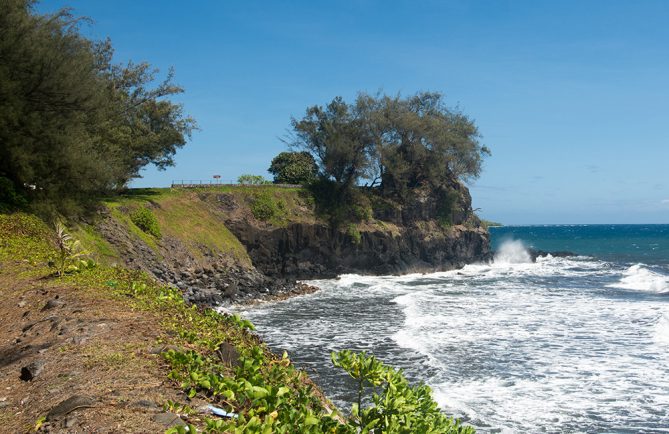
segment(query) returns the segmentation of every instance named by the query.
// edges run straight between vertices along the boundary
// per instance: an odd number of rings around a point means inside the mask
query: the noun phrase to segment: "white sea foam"
[[[665,345],[669,345],[669,313],[663,313],[659,318],[655,325],[655,329],[654,338],[657,343]]]
[[[520,240],[507,240],[502,243],[495,254],[494,262],[498,264],[508,264],[529,263],[533,261],[524,243]]]
[[[642,264],[637,264],[630,267],[622,273],[623,275],[619,282],[608,286],[611,287],[632,290],[660,293],[669,292],[669,276],[663,275],[650,270]]]
[[[288,349],[296,363],[305,368],[319,370],[315,375],[338,404],[346,406],[346,387],[337,373],[329,373],[328,352],[346,348],[370,351],[392,366],[403,368],[412,381],[423,380],[433,387],[437,401],[448,413],[465,418],[481,432],[581,432],[585,430],[608,432],[628,431],[661,432],[669,423],[669,311],[668,298],[626,293],[608,298],[604,286],[619,279],[618,287],[655,292],[667,292],[667,276],[644,264],[622,269],[617,265],[584,257],[539,257],[536,262],[526,261],[521,244],[513,243],[492,263],[469,265],[459,270],[419,275],[378,277],[353,275],[315,282],[324,290],[269,307],[254,307],[249,314],[261,333],[276,349]]]

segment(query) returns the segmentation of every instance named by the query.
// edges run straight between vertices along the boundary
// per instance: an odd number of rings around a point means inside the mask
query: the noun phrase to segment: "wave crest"
[[[660,293],[669,292],[669,276],[663,275],[648,269],[642,264],[637,264],[630,267],[623,272],[623,276],[619,282],[607,286],[611,287],[632,290]]]

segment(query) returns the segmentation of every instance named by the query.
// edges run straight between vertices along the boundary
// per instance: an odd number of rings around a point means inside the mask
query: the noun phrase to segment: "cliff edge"
[[[269,185],[171,189],[136,189],[105,203],[96,218],[80,224],[75,235],[102,261],[148,272],[161,281],[181,287],[191,301],[208,304],[304,292],[308,287],[294,284],[297,279],[328,278],[347,273],[370,274],[396,274],[440,271],[461,267],[468,263],[484,261],[490,258],[488,234],[472,211],[470,194],[463,185],[457,183],[453,186],[448,213],[440,212],[440,200],[425,192],[418,192],[402,205],[373,197],[359,222],[335,226],[318,213],[313,195],[307,189]],[[153,234],[134,218],[140,210],[153,216],[159,234]]]

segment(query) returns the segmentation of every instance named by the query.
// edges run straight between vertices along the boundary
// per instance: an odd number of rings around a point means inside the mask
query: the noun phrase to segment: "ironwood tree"
[[[183,113],[182,107],[168,99],[184,90],[173,84],[173,71],[158,85],[153,85],[157,72],[146,63],[112,64],[113,50],[110,41],[93,41],[81,35],[80,26],[87,20],[73,16],[70,10],[62,10],[54,14],[42,15],[35,12],[33,0],[0,0],[0,138],[0,176],[11,182],[10,188],[44,208],[65,212],[81,209],[81,205],[102,195],[124,188],[130,180],[139,176],[139,171],[148,164],[155,164],[159,169],[172,165],[175,151],[184,145],[196,125],[193,119]]]
[[[445,106],[443,95],[437,92],[420,92],[409,97],[361,94],[350,105],[338,96],[326,106],[311,106],[301,119],[292,119],[293,134],[290,144],[311,154],[317,163],[320,181],[318,194],[328,196],[331,204],[344,203],[353,196],[352,191],[360,185],[366,185],[379,194],[402,202],[416,189],[426,189],[441,197],[446,197],[455,183],[477,177],[481,171],[483,158],[491,152],[479,142],[480,136],[474,121],[458,110]]]

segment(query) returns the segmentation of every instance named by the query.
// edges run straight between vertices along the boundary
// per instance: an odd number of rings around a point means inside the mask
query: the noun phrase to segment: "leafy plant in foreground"
[[[470,434],[476,433],[474,428],[461,425],[460,422],[443,414],[432,397],[430,388],[423,384],[411,386],[403,373],[385,365],[372,355],[368,355],[364,352],[356,353],[349,350],[344,350],[331,355],[333,364],[345,370],[358,384],[358,400],[353,405],[349,422],[361,433],[380,433],[407,434],[411,433]],[[362,404],[365,388],[372,388],[371,406],[362,408]]]
[[[95,266],[95,262],[90,259],[80,259],[88,254],[81,246],[79,240],[74,240],[65,227],[61,222],[56,222],[55,227],[55,238],[57,249],[56,267],[58,275],[62,277],[67,272],[78,271],[87,268],[91,268]]]

